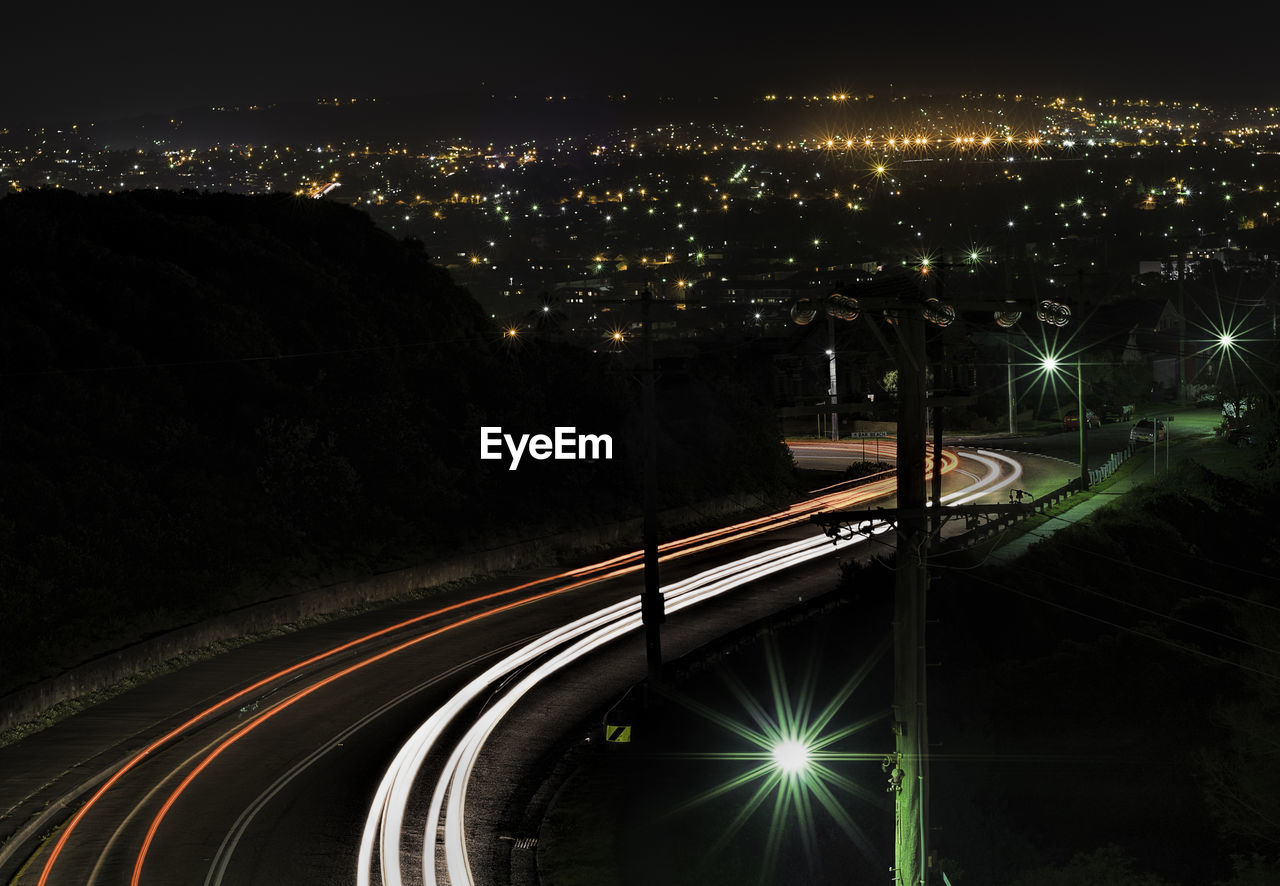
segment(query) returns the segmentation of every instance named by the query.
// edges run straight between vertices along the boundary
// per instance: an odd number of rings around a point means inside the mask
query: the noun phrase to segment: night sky
[[[321,95],[373,97],[413,96],[479,90],[503,93],[706,92],[748,97],[768,91],[885,93],[892,82],[895,92],[988,90],[1278,103],[1280,92],[1274,49],[1280,14],[1272,4],[1213,4],[1190,16],[1171,3],[906,3],[780,4],[764,14],[753,4],[445,4],[418,2],[280,4],[229,0],[217,3],[21,4],[5,10],[7,38],[0,59],[0,127],[70,120],[98,120],[201,106],[309,100]]]

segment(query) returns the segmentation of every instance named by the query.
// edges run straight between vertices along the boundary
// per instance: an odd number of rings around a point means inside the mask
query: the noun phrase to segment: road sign
[[[607,742],[622,743],[626,743],[631,741],[631,725],[605,724],[605,738]]]
[[[889,432],[885,431],[856,431],[848,435],[852,438],[866,438],[885,437],[889,436]]]

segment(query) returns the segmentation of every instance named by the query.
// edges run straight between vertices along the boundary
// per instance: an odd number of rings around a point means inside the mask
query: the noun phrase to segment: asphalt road
[[[248,646],[146,684],[0,751],[0,809],[5,837],[31,823],[31,836],[51,835],[14,882],[22,884],[313,884],[354,882],[360,834],[378,778],[409,733],[500,653],[590,611],[640,593],[639,572],[546,595],[546,583],[495,601],[466,602],[520,584],[552,577],[549,571],[497,579]],[[482,768],[477,796],[477,860],[495,875],[514,864],[510,830],[523,813],[509,806],[526,773],[580,715],[639,680],[644,666],[635,640],[625,640],[573,671],[557,702],[545,701],[495,740],[496,756]],[[664,627],[664,651],[668,659],[834,584],[838,559],[833,557],[745,587]],[[811,526],[803,523],[663,563],[664,584],[778,543],[814,535]],[[128,768],[75,824],[50,832],[51,823],[67,820],[56,806],[69,798],[75,810],[111,774]],[[1023,473],[1024,481],[1053,488],[1071,471],[1052,459],[1034,459]],[[7,883],[35,848],[34,842],[6,842],[0,875]],[[957,490],[986,469],[967,459],[946,480],[946,491]],[[432,610],[438,613],[371,639],[359,640]],[[283,670],[347,643],[350,647],[287,672]],[[494,606],[537,595],[542,599],[498,612]],[[424,821],[408,822],[421,845]]]
[[[575,617],[640,592],[639,573],[576,588],[475,621],[468,618],[491,610],[493,603],[478,603],[425,619],[287,674],[271,677],[285,667],[423,613],[553,574],[547,573],[511,576],[249,646],[149,683],[0,751],[0,800],[6,833],[16,830],[105,774],[116,771],[158,739],[173,733],[107,791],[75,825],[51,868],[47,883],[110,884],[131,883],[142,847],[147,847],[140,883],[351,883],[360,830],[379,775],[408,733],[502,649],[541,634]],[[708,568],[725,558],[814,533],[802,525],[663,564],[664,583]],[[51,852],[67,829],[63,827],[16,882],[38,883]],[[222,698],[262,680],[262,684],[195,723],[188,721]],[[32,847],[28,844],[5,860],[2,872],[7,882]],[[439,633],[382,658],[380,654],[433,632]],[[236,842],[224,869],[218,847]],[[543,585],[515,596],[528,598],[547,589]],[[325,681],[351,667],[359,670],[339,680]]]
[[[1198,409],[1158,406],[1144,408],[1135,413],[1135,421],[1105,424],[1098,428],[1087,428],[1087,459],[1089,468],[1097,469],[1113,454],[1129,446],[1129,433],[1135,422],[1144,417],[1173,417],[1167,426],[1172,441],[1212,433],[1213,426],[1221,421],[1221,416],[1216,409],[1208,408]],[[1077,429],[1069,429],[1037,434],[948,437],[946,441],[949,446],[1000,448],[1011,451],[1051,456],[1079,465],[1079,442]]]

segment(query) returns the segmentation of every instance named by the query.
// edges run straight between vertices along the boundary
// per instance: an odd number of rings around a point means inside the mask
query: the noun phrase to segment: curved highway
[[[468,778],[504,717],[538,681],[555,679],[564,666],[636,630],[640,559],[638,551],[567,571],[483,583],[419,601],[253,645],[162,679],[0,751],[0,767],[66,763],[48,783],[2,800],[8,816],[45,796],[75,798],[65,813],[54,804],[25,823],[0,851],[0,873],[25,864],[13,881],[24,884],[224,884],[488,882],[473,875],[468,858]],[[810,513],[858,506],[892,493],[892,476],[852,488],[839,483],[784,511],[668,543],[661,548],[662,580],[672,618],[663,631],[700,620],[681,611],[731,594],[739,619],[759,617],[758,608],[786,604],[770,599],[761,577],[799,568],[840,548],[807,525]],[[1019,463],[996,452],[944,455],[945,487],[951,501],[1000,496],[1000,489],[1021,480]],[[174,715],[159,722],[129,708],[162,696]]]

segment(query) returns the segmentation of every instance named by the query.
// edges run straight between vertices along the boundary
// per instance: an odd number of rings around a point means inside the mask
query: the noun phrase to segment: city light
[[[75,132],[13,125],[22,121],[5,121],[0,145],[0,184],[19,196],[5,202],[13,228],[54,222],[41,208],[43,201],[61,212],[79,202],[130,208],[139,222],[172,214],[175,199],[187,205],[178,228],[149,237],[143,228],[108,232],[105,242],[119,254],[104,265],[110,273],[91,282],[104,307],[88,319],[123,324],[130,334],[149,335],[159,320],[149,315],[136,323],[130,276],[156,264],[157,277],[138,286],[196,292],[199,309],[188,320],[203,324],[210,316],[216,321],[211,346],[177,349],[168,345],[134,355],[115,348],[64,348],[59,294],[43,303],[38,289],[58,282],[60,254],[40,252],[30,273],[23,268],[27,249],[10,250],[31,318],[22,317],[21,336],[32,337],[33,347],[19,348],[8,373],[37,418],[57,392],[88,390],[101,379],[128,385],[138,378],[193,378],[211,391],[233,393],[246,365],[276,372],[303,397],[302,410],[284,409],[282,415],[305,415],[313,405],[322,418],[330,413],[321,397],[342,396],[340,418],[356,430],[322,421],[322,450],[326,438],[351,460],[374,493],[382,473],[395,480],[396,471],[365,470],[380,452],[364,451],[371,441],[399,445],[396,435],[375,433],[396,423],[400,397],[350,395],[380,390],[377,376],[367,385],[351,372],[402,370],[424,398],[445,418],[473,412],[489,422],[506,407],[534,418],[543,399],[574,421],[598,413],[604,421],[636,423],[627,416],[636,374],[660,381],[660,412],[672,418],[670,431],[689,425],[694,447],[677,446],[679,434],[664,442],[658,465],[676,468],[661,482],[664,496],[695,499],[730,481],[773,476],[714,456],[716,447],[744,446],[733,427],[717,424],[717,412],[737,401],[702,393],[716,390],[699,382],[704,363],[708,372],[735,374],[733,383],[747,391],[758,381],[782,412],[787,430],[838,442],[794,446],[826,461],[830,452],[853,452],[839,447],[854,418],[892,419],[896,408],[903,421],[904,472],[907,455],[917,458],[919,413],[937,404],[935,431],[967,435],[1003,426],[1006,412],[1011,437],[1029,415],[1036,431],[1062,439],[1030,441],[1024,448],[1059,455],[1073,442],[1059,433],[1074,417],[1081,452],[1081,486],[1086,488],[1092,407],[1104,418],[1156,416],[1177,406],[1178,420],[1189,438],[1180,446],[1164,447],[1165,469],[1176,475],[1178,452],[1215,456],[1208,433],[1193,441],[1210,421],[1243,416],[1256,426],[1242,429],[1224,422],[1220,429],[1260,435],[1250,460],[1273,466],[1276,373],[1276,216],[1280,211],[1280,109],[1236,103],[1207,110],[1175,101],[1111,100],[1109,107],[1093,95],[1088,99],[956,91],[968,79],[962,65],[936,77],[947,88],[912,97],[892,89],[878,97],[827,84],[793,100],[791,96],[768,95],[770,105],[745,107],[727,96],[701,98],[689,114],[683,99],[660,110],[610,97],[606,114],[590,113],[585,94],[568,107],[544,109],[539,94],[536,127],[526,123],[528,107],[469,87],[459,101],[467,112],[459,120],[435,119],[453,104],[392,103],[401,122],[366,126],[367,110],[345,110],[355,99],[323,98],[325,107],[307,112],[334,121],[319,128],[335,141],[318,140],[283,121],[294,119],[294,111],[264,109],[252,121],[242,117],[256,106],[208,108],[186,122],[171,118],[167,127],[148,124],[148,133],[129,132],[128,120]],[[717,846],[742,854],[742,842],[762,858],[743,857],[715,874],[726,879],[778,879],[777,869],[794,878],[791,853],[780,851],[783,841],[804,839],[806,849],[827,844],[870,845],[859,829],[860,799],[872,819],[893,804],[877,769],[883,752],[893,741],[888,721],[911,718],[873,712],[889,708],[887,693],[868,689],[882,681],[879,669],[866,681],[873,668],[889,669],[883,648],[859,666],[866,651],[859,637],[844,636],[828,659],[817,657],[789,683],[774,647],[768,646],[767,672],[748,663],[753,648],[734,647],[734,658],[725,658],[725,692],[701,693],[700,673],[661,690],[677,694],[685,687],[696,698],[672,700],[713,724],[677,740],[701,741],[711,732],[707,767],[696,779],[672,780],[683,793],[672,805],[697,813],[698,825],[712,828],[709,844],[724,832]],[[516,497],[487,497],[489,473],[470,471],[466,463],[427,472],[413,491],[388,500],[387,519],[373,522],[357,518],[368,508],[312,509],[314,495],[281,499],[290,519],[262,524],[273,531],[283,526],[287,536],[281,550],[292,549],[313,511],[338,539],[365,551],[364,533],[378,536],[371,551],[382,552],[383,542],[375,531],[383,524],[415,530],[391,533],[391,541],[432,538],[430,521],[438,517],[447,530],[438,547],[446,548],[454,530],[459,540],[483,539],[486,526],[500,528],[500,536],[539,526],[537,509],[517,508],[516,517],[505,504],[552,506],[570,527],[606,519],[616,499],[622,516],[634,509],[633,483],[619,473],[619,483],[599,485],[603,465],[551,482],[554,496],[539,496],[537,485]],[[133,809],[132,800],[115,794],[109,804],[96,807],[101,792],[84,802],[102,821],[83,819],[84,811],[48,809],[27,831],[43,836],[54,833],[47,849],[31,843],[45,869],[44,879],[73,831],[90,846],[66,853],[59,876],[74,879],[90,850],[101,852],[102,877],[120,867],[122,851],[133,851],[145,819],[130,822],[145,810],[174,808],[169,834],[152,827],[141,852],[145,855],[154,835],[165,856],[180,858],[184,838],[195,838],[181,828],[200,812],[180,809],[172,803],[208,764],[203,779],[217,778],[211,761],[240,736],[269,721],[268,709],[302,711],[311,690],[329,681],[291,684],[293,669],[231,696],[175,732],[164,735],[111,777],[104,776],[103,792],[119,777],[150,778],[134,764],[201,728],[205,718],[237,722],[205,748],[218,750],[188,778],[185,773],[169,777],[180,784],[166,805],[165,771],[159,772],[151,795],[138,786],[143,805]],[[794,40],[759,16],[730,13],[710,43],[729,46],[739,55],[723,73],[751,78],[756,70],[786,71],[789,45],[870,81],[884,79],[917,81],[921,64],[936,64],[876,46],[885,59],[896,59],[887,70],[876,71],[877,55],[842,60],[823,44],[821,29],[834,36],[856,26],[796,9],[784,15],[809,29],[810,39]],[[583,64],[580,35],[563,30],[547,41],[531,30],[519,45],[536,48],[541,58],[559,54],[586,72],[579,78],[585,87],[602,87],[615,70],[662,70],[675,85],[702,91],[708,81],[700,76],[713,61],[701,47],[613,65]],[[1050,51],[1062,28],[1038,13],[1015,13],[1024,44],[998,30],[1000,16],[985,16],[974,26],[992,40],[967,40],[957,30],[951,43],[972,63],[982,45],[1019,48],[1044,68],[1068,54]],[[503,82],[510,49],[492,41],[497,20],[445,41],[446,48],[466,49],[474,62],[465,62],[433,88]],[[1161,69],[1142,62],[1144,47],[1158,49],[1164,65],[1177,66],[1178,48],[1149,29],[1133,34],[1111,27],[1110,51],[1153,80]],[[235,285],[235,305],[261,303],[259,290],[284,293],[280,309],[264,315],[246,337],[233,328],[243,309],[209,312],[203,308],[224,284],[230,294],[237,274],[254,274],[250,286]],[[1245,593],[1270,574],[1236,570],[1242,540],[1220,533],[1231,544],[1185,546],[1195,558],[1217,557],[1217,571],[1205,566],[1191,577],[1208,581],[1221,571]],[[897,576],[911,577],[915,565],[947,579],[980,576],[984,571],[953,568],[913,539],[910,521],[904,521],[900,561],[913,569],[898,569]],[[57,621],[57,594],[31,594],[31,624],[72,636],[88,623]],[[214,194],[227,211],[218,217],[214,251],[173,239],[173,232],[201,234],[210,221],[189,214]],[[972,594],[957,612],[967,613],[963,629],[993,626],[994,637],[1007,606]],[[295,21],[276,62],[288,67],[289,56],[329,37],[323,22]],[[644,29],[636,23],[616,29],[596,21],[592,47],[613,46],[620,61]],[[221,244],[251,246],[259,238],[270,248],[289,247],[281,262],[224,260]],[[864,478],[869,482],[856,490],[840,489],[860,506],[897,488],[892,469]],[[996,777],[997,788],[979,790],[978,806],[1000,806],[999,787],[1033,784],[1039,790],[1034,770],[1009,771]],[[932,831],[949,822],[921,815],[921,854],[930,860],[912,886],[940,877],[942,862],[925,846]],[[1038,496],[1061,479],[1062,466],[1036,456],[1025,485]],[[1239,83],[1256,85],[1257,51],[1238,53],[1239,64],[1218,65],[1215,70]],[[254,853],[271,851],[260,824],[237,823],[235,833],[245,833],[243,862],[251,865]],[[467,621],[489,617],[479,610],[537,599],[511,589],[512,599],[466,599]],[[899,750],[918,738],[918,755],[932,754],[926,731],[896,723]],[[1129,429],[1106,427],[1092,437],[1095,464]],[[446,502],[476,493],[464,528],[448,507],[423,508],[417,502]],[[163,585],[186,589],[182,580],[158,584],[141,596],[104,590],[101,598],[125,605],[161,593]],[[288,477],[250,477],[247,491],[272,497],[273,489],[289,489]],[[914,384],[897,389],[898,363],[914,380],[928,374],[929,402],[921,404]],[[370,655],[390,656],[399,625],[369,640]],[[268,749],[261,770],[277,767],[288,781],[294,761]],[[444,630],[455,610],[435,609],[440,625],[405,628],[407,636]],[[735,39],[748,28],[770,40],[767,55]],[[41,483],[27,484],[48,508],[81,520],[80,508],[54,508]],[[1236,27],[1224,45],[1245,50],[1241,37],[1265,32],[1263,27]],[[648,756],[651,721],[638,723],[634,748]],[[918,778],[927,813],[927,766],[918,773],[907,760],[909,788]],[[53,649],[60,637],[37,630],[16,634]],[[87,637],[86,654],[133,641]],[[781,518],[732,529],[745,537],[771,530]],[[632,799],[621,795],[594,798],[595,806],[621,810]],[[1120,577],[1144,586],[1159,583],[1121,563]],[[364,698],[348,717],[355,726],[381,698]],[[896,456],[898,441],[874,442],[875,458]],[[1061,76],[1101,77],[1096,65],[1076,65]],[[126,814],[116,838],[104,816],[115,807]],[[123,539],[65,528],[78,538],[118,544]],[[181,75],[182,65],[158,65],[154,81]],[[102,422],[70,423],[72,443]],[[439,434],[398,434],[411,441],[416,452]],[[792,638],[818,635],[823,626],[814,623],[796,626]],[[23,232],[23,238],[43,250],[49,231]],[[116,631],[115,603],[95,630]],[[228,753],[217,767],[249,760],[248,741],[235,759]],[[448,73],[443,63],[420,72],[423,82]],[[912,343],[926,336],[929,373]],[[1086,752],[1080,771],[1114,751]],[[693,471],[697,458],[731,470]],[[199,514],[240,513],[197,506],[178,510]],[[18,545],[18,554],[59,549],[41,545]],[[1116,573],[1106,562],[1089,563],[1099,575]],[[507,829],[510,835],[535,833],[531,823]],[[190,880],[157,868],[155,880]],[[31,68],[31,88],[39,88],[44,69]],[[95,245],[68,256],[90,259],[99,251]],[[120,288],[126,309],[114,310],[110,300]],[[1076,42],[1072,59],[1089,49],[1089,38]],[[186,616],[161,605],[162,621]],[[195,10],[216,25],[219,9]],[[942,850],[964,842],[955,828]],[[338,648],[355,656],[354,675],[362,654],[355,646]],[[435,844],[434,822],[425,831],[428,851]],[[40,460],[57,454],[56,448],[36,447]],[[361,244],[368,228],[379,232],[371,246]],[[444,439],[444,456],[465,450]],[[518,24],[547,20],[538,9]],[[380,558],[396,563],[402,552],[389,549]],[[978,734],[1005,734],[997,726],[971,730]],[[50,572],[54,579],[76,579],[66,569]],[[413,141],[395,141],[397,131],[415,133]],[[841,328],[836,322],[864,318],[855,328]],[[1036,576],[1013,582],[1037,590]],[[686,460],[693,483],[679,483]],[[1082,358],[1086,344],[1097,362],[1090,366]],[[281,473],[299,468],[288,458],[279,466]],[[75,472],[49,471],[53,478],[75,478]],[[797,510],[784,519],[801,522],[809,518]],[[1172,580],[1190,572],[1166,566]],[[8,607],[7,617],[22,616],[23,606]],[[383,28],[389,41],[396,36],[395,22]],[[370,11],[356,10],[354,22],[370,18]],[[1010,81],[1021,76],[1007,57]],[[1205,517],[1212,526],[1229,508]],[[454,797],[460,802],[467,795],[460,781]],[[1210,622],[1232,618],[1208,610]],[[1008,705],[987,706],[1004,718]],[[1258,768],[1242,765],[1225,768],[1253,773]],[[133,58],[126,50],[113,52],[116,60]],[[195,360],[200,368],[169,370]],[[195,790],[182,802],[199,806]],[[102,545],[117,560],[128,554]],[[804,601],[812,604],[811,588],[802,587]],[[1243,465],[1245,452],[1226,452]],[[107,90],[110,84],[89,82],[86,87]],[[46,319],[50,341],[59,347],[44,347]],[[639,569],[639,559],[627,560],[625,569]],[[137,256],[125,239],[145,247]],[[488,632],[493,643],[505,642],[500,633]],[[282,828],[280,834],[301,833],[305,828]],[[871,39],[889,46],[887,32]],[[343,493],[349,477],[335,475]],[[199,36],[200,27],[175,28]],[[572,506],[584,492],[582,513]],[[1062,780],[1054,775],[1045,783],[1054,788]],[[421,844],[424,831],[418,827],[413,841]],[[545,101],[569,101],[565,96],[546,96]],[[1010,747],[987,748],[993,757]],[[933,523],[943,526],[944,516],[935,512]],[[321,773],[321,757],[308,757]],[[349,50],[332,54],[337,65]],[[385,685],[387,699],[400,688]],[[840,869],[845,881],[861,880]],[[300,271],[299,288],[288,279]],[[1238,397],[1232,413],[1222,407]],[[911,346],[894,355],[899,341]],[[1256,424],[1265,414],[1266,434]],[[1021,812],[1026,796],[1011,806]],[[909,48],[909,27],[900,30]],[[1199,60],[1205,40],[1192,52]],[[1161,87],[1175,90],[1177,77]],[[701,540],[709,548],[720,536]],[[1231,660],[1253,653],[1230,652]],[[1079,613],[1095,612],[1089,601]],[[478,374],[467,360],[476,355]],[[128,537],[152,538],[141,530]],[[261,211],[265,225],[251,217]],[[259,144],[244,143],[247,138],[261,139]]]

